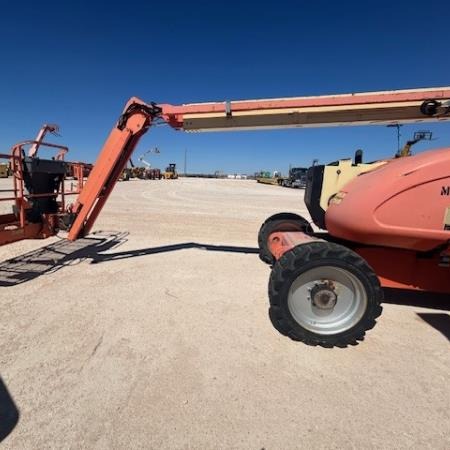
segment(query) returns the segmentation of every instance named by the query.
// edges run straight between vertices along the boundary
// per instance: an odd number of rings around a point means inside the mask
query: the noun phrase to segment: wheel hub
[[[332,335],[344,332],[356,325],[363,315],[366,309],[368,300],[364,285],[353,273],[343,268],[333,265],[324,265],[314,267],[299,274],[290,287],[288,295],[288,305],[289,311],[295,321],[302,327],[311,332],[322,335]]]
[[[314,306],[322,310],[330,310],[334,308],[337,302],[338,297],[335,291],[333,284],[330,282],[326,282],[324,283],[316,284],[311,290],[311,299]]]

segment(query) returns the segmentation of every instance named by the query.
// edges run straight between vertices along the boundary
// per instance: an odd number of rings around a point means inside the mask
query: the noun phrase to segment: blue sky
[[[187,1],[107,1],[71,2],[1,2],[0,29],[0,146],[4,152],[16,141],[34,137],[42,122],[59,123],[63,137],[56,140],[70,147],[70,159],[94,161],[105,139],[129,97],[136,96],[148,101],[179,103],[323,94],[450,85],[450,71],[448,23],[450,5],[449,1],[340,1]],[[368,160],[391,155],[397,149],[395,130],[380,126],[195,134],[176,132],[167,127],[153,128],[141,141],[134,158],[157,144],[162,154],[152,157],[154,165],[162,167],[173,160],[182,166],[185,147],[188,151],[188,170],[192,172],[223,170],[229,172],[251,173],[258,170],[287,170],[289,164],[308,165],[314,157],[324,162],[351,155],[358,148],[364,148]],[[438,140],[419,144],[416,150],[450,145],[450,123],[427,125]],[[403,139],[411,136],[418,126],[409,125],[402,128]]]

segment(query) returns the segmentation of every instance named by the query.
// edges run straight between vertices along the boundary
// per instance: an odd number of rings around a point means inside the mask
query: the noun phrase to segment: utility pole
[[[390,124],[386,127],[395,128],[397,129],[397,151],[400,152],[400,135],[401,137],[400,128],[404,125],[400,124]]]
[[[188,174],[187,173],[187,148],[185,148],[184,157],[184,175]]]

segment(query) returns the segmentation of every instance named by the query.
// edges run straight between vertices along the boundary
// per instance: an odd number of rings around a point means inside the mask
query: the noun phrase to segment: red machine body
[[[368,245],[392,247],[426,252],[446,244],[450,237],[450,223],[445,223],[450,206],[450,147],[437,150],[427,151],[414,156],[395,159],[373,170],[357,177],[344,187],[340,193],[331,201],[325,217],[328,232],[335,237]]]
[[[384,287],[410,289],[446,293],[450,293],[449,259],[450,225],[450,147],[424,152],[414,156],[390,160],[385,164],[358,176],[350,182],[331,200],[325,215],[327,233],[313,235],[300,232],[273,232],[269,238],[269,249],[277,260],[296,246],[322,239],[343,243],[364,258],[371,266]]]
[[[450,278],[449,274],[450,210],[450,147],[426,152],[413,156],[391,160],[389,163],[357,177],[344,187],[337,200],[332,200],[325,217],[328,232],[333,237],[356,243],[354,249],[371,265],[385,287],[413,289],[446,293],[450,293]]]

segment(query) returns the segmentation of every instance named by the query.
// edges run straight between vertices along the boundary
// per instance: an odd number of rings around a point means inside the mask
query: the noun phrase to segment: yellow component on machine
[[[378,161],[371,163],[362,163],[354,164],[351,159],[344,159],[332,164],[324,166],[324,171],[322,189],[320,199],[320,206],[325,212],[328,208],[331,198],[339,192],[341,188],[354,178],[361,174],[372,170],[386,163],[386,161]]]
[[[0,178],[8,178],[9,172],[9,167],[8,163],[0,163]]]
[[[322,190],[320,200],[320,205],[323,210],[326,211],[332,198],[340,191],[342,187],[354,178],[361,174],[372,170],[388,162],[383,160],[370,163],[362,163],[362,151],[359,149],[359,159],[356,155],[354,164],[351,159],[340,160],[334,163],[324,166]],[[433,134],[429,131],[419,131],[414,134],[414,138],[407,141],[403,148],[394,156],[398,158],[411,156],[411,147],[422,140],[431,140]]]

